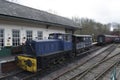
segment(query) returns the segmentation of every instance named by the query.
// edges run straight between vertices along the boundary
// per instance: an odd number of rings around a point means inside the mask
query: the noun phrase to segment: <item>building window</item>
[[[0,29],[0,48],[4,46],[4,30],[2,29]]]
[[[38,31],[37,33],[37,37],[39,40],[43,39],[43,32],[42,31]]]
[[[12,44],[13,46],[17,46],[20,45],[20,31],[18,30],[12,30]]]
[[[26,31],[26,34],[27,40],[32,40],[32,31]]]

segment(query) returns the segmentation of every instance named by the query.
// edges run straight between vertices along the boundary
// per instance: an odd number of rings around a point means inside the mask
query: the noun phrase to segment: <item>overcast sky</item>
[[[93,19],[98,22],[105,23],[105,24],[108,23],[115,22],[120,23],[119,20],[120,22],[120,0],[16,0],[18,3],[31,7],[46,11],[52,11],[61,16],[62,16],[66,17],[71,18],[75,16],[77,16],[81,18],[84,17],[84,18],[88,18]]]

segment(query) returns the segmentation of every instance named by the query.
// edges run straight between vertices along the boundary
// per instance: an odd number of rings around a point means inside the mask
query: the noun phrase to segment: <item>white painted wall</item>
[[[0,29],[4,29],[5,33],[4,37],[5,36],[4,42],[6,43],[4,43],[6,47],[7,45],[8,47],[8,43],[11,44],[9,46],[12,46],[12,31],[14,29],[20,30],[20,39],[21,37],[20,43],[24,42],[23,41],[23,37],[26,37],[26,30],[32,30],[33,32],[33,38],[34,40],[36,36],[37,38],[37,31],[42,31],[43,33],[43,39],[47,39],[50,32],[51,33],[55,33],[53,32],[61,33],[65,33],[65,29],[62,27],[63,28],[59,27],[55,27],[51,26],[47,29],[45,25],[43,25],[32,23],[34,24],[30,23],[24,23],[13,21],[15,22],[11,21],[6,21],[0,20]],[[10,41],[9,39],[10,42],[8,42],[8,36],[9,37],[11,37]]]

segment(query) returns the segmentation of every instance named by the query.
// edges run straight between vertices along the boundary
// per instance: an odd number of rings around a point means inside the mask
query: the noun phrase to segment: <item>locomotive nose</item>
[[[27,56],[19,56],[21,55],[17,56],[16,59],[15,57],[17,65],[21,68],[28,71],[33,72],[37,72],[37,62],[36,58],[34,58]]]

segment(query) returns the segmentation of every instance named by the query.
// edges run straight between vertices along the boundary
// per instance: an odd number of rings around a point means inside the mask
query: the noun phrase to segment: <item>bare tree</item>
[[[81,34],[85,34],[86,35],[87,34],[92,35],[96,38],[97,35],[100,34],[110,34],[109,27],[110,26],[106,24],[102,24],[94,21],[94,20],[86,18],[72,17],[74,18],[72,18],[75,23],[79,24],[79,26],[82,26],[82,30],[78,30],[74,33]]]

